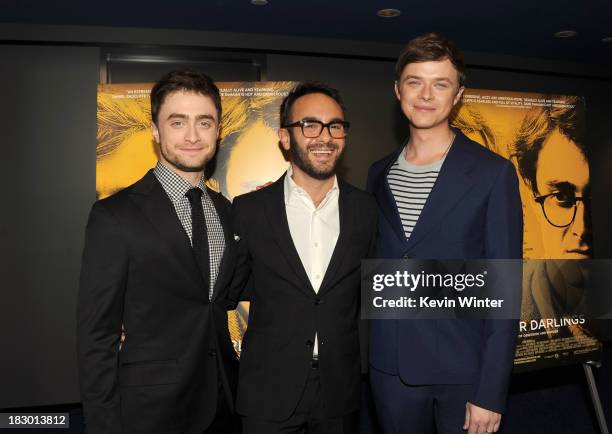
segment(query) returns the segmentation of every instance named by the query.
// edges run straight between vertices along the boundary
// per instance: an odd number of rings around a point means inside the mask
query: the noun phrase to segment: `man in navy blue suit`
[[[461,53],[448,41],[436,34],[426,34],[410,41],[400,56],[396,66],[395,94],[409,123],[410,137],[405,146],[371,166],[367,186],[376,197],[379,209],[379,222],[376,256],[380,258],[460,259],[505,259],[520,258],[522,253],[522,211],[515,169],[510,162],[469,139],[458,130],[449,127],[449,117],[464,91],[465,69]],[[483,434],[498,431],[504,409],[516,342],[517,320],[372,320],[370,326],[370,378],[379,423],[384,433],[456,433]]]

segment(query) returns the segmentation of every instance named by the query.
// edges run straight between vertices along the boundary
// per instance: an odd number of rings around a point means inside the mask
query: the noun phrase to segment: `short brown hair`
[[[395,71],[397,82],[399,80],[403,71],[408,64],[429,61],[440,61],[448,58],[455,68],[458,74],[460,87],[465,85],[466,79],[466,73],[463,55],[450,40],[448,40],[436,33],[429,33],[417,37],[409,41],[401,53],[396,64]]]
[[[216,109],[219,123],[221,122],[221,100],[219,90],[210,77],[198,71],[186,69],[187,70],[173,70],[164,75],[154,86],[151,91],[150,97],[151,107],[151,116],[153,123],[157,124],[159,111],[167,95],[174,92],[181,91],[191,92],[209,97],[212,101]]]

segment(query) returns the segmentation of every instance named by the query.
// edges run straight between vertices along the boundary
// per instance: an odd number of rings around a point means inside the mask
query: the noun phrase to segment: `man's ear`
[[[154,122],[151,122],[151,129],[153,138],[156,144],[159,144],[160,142],[159,136],[159,132],[158,128]]]
[[[458,90],[453,102],[453,106],[455,106],[460,100],[462,96],[465,89],[464,85],[463,87],[462,85]]]
[[[394,83],[394,91],[397,99],[400,100],[401,100],[401,93],[400,95],[397,79]]]
[[[290,147],[290,139],[288,131],[284,128],[279,128],[278,133],[279,140],[282,146],[285,151],[289,151]]]

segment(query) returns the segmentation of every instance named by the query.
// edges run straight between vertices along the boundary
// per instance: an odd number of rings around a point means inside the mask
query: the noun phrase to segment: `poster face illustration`
[[[515,358],[515,371],[526,370],[599,359],[601,343],[593,336],[591,323],[586,318],[571,314],[584,299],[585,276],[578,260],[591,258],[592,254],[592,238],[590,208],[590,182],[584,101],[580,97],[490,90],[467,89],[453,124],[475,141],[512,161],[517,170],[524,217],[524,234],[523,255],[525,259],[551,259],[555,261],[525,261],[523,273],[523,294],[518,345]]]
[[[215,160],[207,169],[207,185],[231,200],[236,196],[253,190],[279,178],[288,166],[278,142],[277,131],[279,124],[279,108],[282,100],[296,83],[292,82],[222,82],[216,83],[220,90],[222,102],[221,138]],[[137,84],[121,84],[99,85],[97,100],[96,192],[98,200],[107,197],[139,180],[158,161],[158,151],[153,139],[150,127],[150,102],[149,95],[152,83]],[[229,312],[229,329],[236,351],[240,352],[241,339],[246,329],[248,314],[248,303],[241,303],[235,311]]]

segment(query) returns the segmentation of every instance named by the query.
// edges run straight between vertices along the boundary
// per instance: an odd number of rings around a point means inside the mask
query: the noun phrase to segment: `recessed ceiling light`
[[[382,9],[376,12],[379,17],[387,18],[398,17],[401,13],[401,11],[400,10],[391,8],[386,8],[388,9]]]
[[[251,4],[258,6],[264,6],[268,4],[268,0],[251,0]]]
[[[612,37],[606,37],[602,39],[601,42],[610,43],[612,43]]]
[[[575,37],[577,34],[577,32],[572,30],[562,30],[564,31],[559,31],[555,33],[554,34],[555,37],[560,38],[568,38]]]

